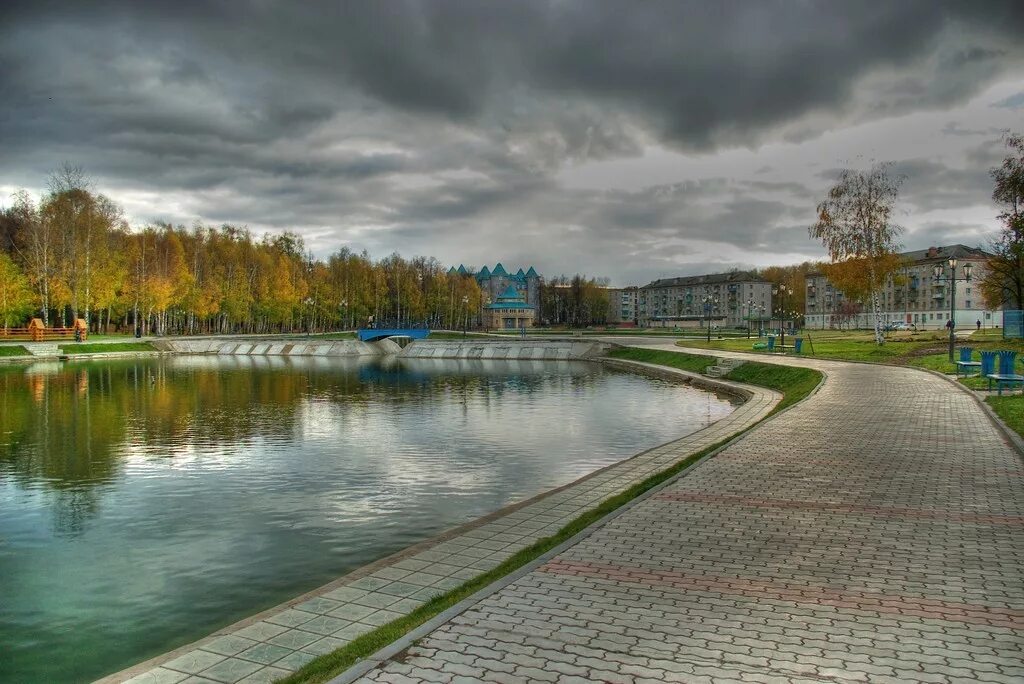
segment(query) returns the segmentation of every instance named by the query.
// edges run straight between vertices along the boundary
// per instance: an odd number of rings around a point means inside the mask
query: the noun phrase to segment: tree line
[[[386,321],[395,325],[427,324],[434,327],[459,328],[478,320],[482,297],[474,277],[449,276],[438,260],[430,257],[404,258],[396,253],[379,260],[343,247],[325,259],[314,258],[296,233],[286,232],[257,237],[244,227],[195,225],[191,227],[159,223],[132,231],[120,206],[94,189],[79,169],[65,165],[51,176],[46,194],[36,203],[24,190],[15,194],[11,205],[0,212],[0,327],[23,325],[31,317],[41,318],[47,327],[70,326],[76,318],[85,318],[93,332],[138,331],[142,334],[264,333],[352,328]]]

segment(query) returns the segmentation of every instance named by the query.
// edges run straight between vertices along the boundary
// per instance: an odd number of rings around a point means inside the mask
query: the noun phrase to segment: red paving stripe
[[[1024,630],[1024,610],[895,595],[830,589],[805,585],[792,585],[780,582],[704,575],[688,576],[682,573],[665,570],[561,560],[555,559],[542,566],[539,571],[554,574],[588,577],[653,586],[716,592],[721,594],[790,601],[806,604],[859,610],[902,617],[930,619]]]
[[[930,477],[940,474],[976,477],[996,476],[1017,477],[1024,477],[1024,470],[1015,468],[997,467],[945,466],[939,464],[928,463],[919,470],[909,469],[906,464],[894,465],[892,461],[869,461],[865,459],[857,462],[857,464],[873,467],[885,472],[887,477],[897,473],[912,477]],[[778,467],[798,467],[808,465],[819,465],[831,468],[849,468],[851,462],[838,459],[809,459],[794,457],[766,457],[762,455],[745,453],[728,454],[724,453],[716,456],[714,460],[719,463],[741,463],[745,465],[756,465]]]
[[[953,522],[1016,526],[1024,526],[1024,516],[968,513],[908,508],[779,499],[774,499],[727,495],[713,495],[690,492],[665,492],[652,497],[659,500],[736,506],[754,508],[766,508],[820,511],[834,513],[863,513],[871,515],[939,520]]]

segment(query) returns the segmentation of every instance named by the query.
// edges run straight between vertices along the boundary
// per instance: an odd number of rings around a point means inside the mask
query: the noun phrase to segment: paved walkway
[[[472,607],[364,678],[376,682],[816,682],[1024,682],[1024,483],[1021,459],[970,396],[942,379],[913,369],[782,359],[821,368],[830,375],[823,389],[806,403],[756,429],[744,439],[608,523],[585,540]]]
[[[158,684],[244,683],[271,682],[288,674],[319,655],[331,652],[376,627],[408,613],[432,597],[456,587],[493,568],[518,551],[551,534],[607,498],[695,453],[736,433],[763,418],[781,399],[775,392],[754,388],[751,398],[725,418],[700,431],[617,464],[557,492],[393,562],[354,573],[295,600],[223,630],[200,641],[99,681],[105,683]]]

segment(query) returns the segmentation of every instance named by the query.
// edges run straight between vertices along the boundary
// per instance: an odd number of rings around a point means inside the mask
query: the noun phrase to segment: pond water
[[[648,448],[695,431],[733,410],[728,400],[706,392],[593,364],[569,362],[371,361],[320,358],[185,356],[101,362],[52,363],[0,368],[0,682],[86,682],[194,640],[239,619],[321,585],[346,572],[457,525],[561,485]]]

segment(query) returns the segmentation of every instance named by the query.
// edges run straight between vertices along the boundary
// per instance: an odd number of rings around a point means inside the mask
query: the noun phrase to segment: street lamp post
[[[467,336],[468,320],[468,296],[462,296],[462,303],[464,308],[463,323],[464,321],[463,332],[464,340]]]
[[[706,293],[702,299],[704,309],[707,338],[707,342],[710,343],[711,335],[711,329],[710,316],[713,306],[718,305],[718,298]]]
[[[793,294],[793,289],[783,284],[772,290],[773,296],[778,296],[780,299],[779,303],[780,319],[780,346],[784,347],[785,343],[785,296]]]
[[[304,304],[306,305],[309,318],[307,330],[307,336],[310,336],[312,333],[313,321],[313,314],[312,305],[314,304],[314,300],[308,297],[304,300]]]
[[[955,307],[956,285],[958,281],[971,282],[973,265],[968,262],[963,265],[963,277],[956,278],[957,258],[948,258],[949,275],[943,275],[944,270],[942,264],[936,264],[933,270],[934,282],[939,283],[946,283],[950,293],[950,316],[947,325],[949,330],[948,351],[948,358],[950,362],[954,362],[955,332]]]
[[[747,302],[747,327],[748,339],[752,338],[751,337],[751,317],[754,306],[753,298],[749,298]]]

